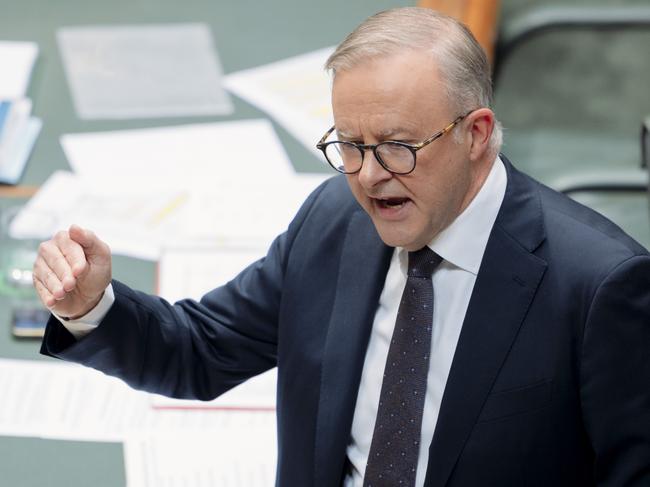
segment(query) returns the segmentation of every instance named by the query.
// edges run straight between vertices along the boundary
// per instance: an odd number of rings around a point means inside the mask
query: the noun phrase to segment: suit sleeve
[[[212,399],[249,378],[275,366],[276,362],[279,311],[281,306],[283,282],[288,258],[293,243],[324,185],[321,185],[305,202],[286,232],[275,239],[266,256],[248,267],[229,283],[206,294],[200,301],[182,300],[173,305],[160,298],[133,290],[118,281],[113,281],[116,301],[97,329],[78,341],[53,317],[49,320],[41,349],[43,354],[86,365],[122,379],[134,388],[180,398]]]
[[[581,397],[587,431],[594,449],[595,459],[595,474],[598,487],[641,487],[650,485],[650,256],[635,256],[622,263],[603,280],[595,294],[584,331],[581,371]]]

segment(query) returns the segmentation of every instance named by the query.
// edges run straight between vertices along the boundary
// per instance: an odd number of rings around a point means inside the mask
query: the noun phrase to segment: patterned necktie
[[[443,259],[427,247],[409,253],[408,276],[400,304],[385,366],[377,416],[364,479],[364,487],[413,487],[415,483],[420,444],[421,428],[429,364],[433,310],[433,290],[431,274]]]

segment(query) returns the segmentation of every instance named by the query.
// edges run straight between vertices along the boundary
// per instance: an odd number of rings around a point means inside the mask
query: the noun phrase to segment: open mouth
[[[376,199],[379,206],[383,208],[394,209],[398,209],[404,206],[409,201],[409,198],[402,198],[396,197],[394,198],[388,198]]]

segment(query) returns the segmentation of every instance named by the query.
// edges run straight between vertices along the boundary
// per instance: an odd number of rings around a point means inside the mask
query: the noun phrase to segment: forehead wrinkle
[[[335,126],[335,130],[338,137],[349,139],[361,139],[369,137],[378,140],[389,140],[393,138],[417,138],[422,130],[421,126],[413,122],[406,116],[398,116],[396,112],[389,115],[377,113],[368,117],[342,117]]]
[[[355,132],[351,132],[347,131],[344,129],[339,129],[336,126],[335,131],[337,136],[341,138],[350,139],[358,138],[358,137]]]
[[[375,131],[370,129],[370,133],[376,140],[388,140],[405,137],[412,137],[413,135],[412,131],[406,128],[397,127],[393,128],[382,128]],[[337,127],[335,130],[338,137],[342,139],[359,139],[364,136],[356,131],[347,131],[344,129],[339,130]]]
[[[413,135],[412,130],[406,127],[402,126],[396,126],[392,127],[388,126],[387,128],[380,129],[376,134],[378,138],[385,139],[395,138],[398,136],[409,136]]]

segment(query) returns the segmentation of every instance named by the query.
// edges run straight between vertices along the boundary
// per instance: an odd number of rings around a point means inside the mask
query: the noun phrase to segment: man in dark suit
[[[278,366],[278,421],[279,443],[277,485],[284,486],[553,486],[650,486],[650,255],[610,221],[519,173],[499,152],[501,132],[490,108],[489,68],[480,47],[461,25],[431,11],[411,8],[385,11],[365,21],[338,48],[327,63],[334,76],[332,101],[336,126],[318,143],[333,167],[346,175],[328,180],[308,198],[285,233],[276,238],[266,257],[197,302],[186,300],[172,305],[111,280],[109,248],[89,231],[73,226],[42,245],[34,268],[35,284],[44,302],[57,317],[49,320],[42,353],[86,364],[124,379],[134,387],[178,397],[210,399],[266,369]]]

